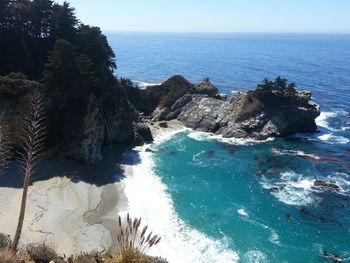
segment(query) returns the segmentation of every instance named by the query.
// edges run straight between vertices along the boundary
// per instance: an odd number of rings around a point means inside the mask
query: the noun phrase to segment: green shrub
[[[12,72],[8,74],[8,77],[11,79],[28,80],[28,77],[24,74],[20,72]]]
[[[11,240],[9,236],[2,233],[0,233],[0,251],[5,250],[3,249],[9,248],[11,244]]]

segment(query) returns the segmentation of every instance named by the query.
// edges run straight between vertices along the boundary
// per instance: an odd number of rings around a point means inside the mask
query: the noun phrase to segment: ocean
[[[134,151],[125,153],[125,158],[133,161],[133,176],[125,179],[125,190],[129,203],[130,213],[134,216],[141,216],[153,231],[161,235],[163,239],[150,253],[168,258],[170,263],[192,263],[267,262],[276,263],[333,262],[335,254],[345,262],[350,262],[350,50],[350,35],[284,34],[205,34],[107,33],[108,39],[117,56],[117,76],[130,78],[142,88],[149,83],[160,83],[177,73],[196,83],[207,76],[223,92],[230,96],[233,91],[243,91],[253,88],[264,78],[274,78],[279,75],[297,84],[299,90],[311,90],[314,101],[320,104],[322,113],[317,120],[318,132],[314,134],[299,134],[283,139],[271,139],[259,142],[252,140],[228,139],[187,129],[173,134],[168,134],[149,146],[154,152]],[[340,186],[338,190],[313,185],[317,178]]]

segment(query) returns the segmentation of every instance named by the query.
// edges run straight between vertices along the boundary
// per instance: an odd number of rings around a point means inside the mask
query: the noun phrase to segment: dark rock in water
[[[205,153],[205,157],[207,157],[208,158],[213,156],[214,155],[214,151],[211,150]]]
[[[288,220],[289,220],[293,217],[289,214],[285,214],[285,218]]]
[[[140,96],[146,101],[150,101],[153,103],[142,103],[146,105],[154,105],[147,111],[157,120],[166,120],[177,119],[189,127],[199,131],[210,132],[221,135],[227,138],[232,137],[241,138],[245,138],[249,137],[261,140],[271,137],[280,137],[289,135],[300,132],[316,132],[316,126],[315,119],[319,116],[320,112],[319,106],[311,100],[311,92],[303,91],[293,93],[283,92],[266,91],[258,90],[245,93],[235,93],[230,101],[218,97],[217,88],[206,79],[202,83],[196,84],[191,84],[187,80],[180,76],[174,76],[161,85],[147,88]]]
[[[305,207],[301,207],[300,210],[300,214],[303,215],[308,215],[309,213],[309,212]]]
[[[237,148],[239,148],[235,145],[228,144],[224,143],[219,143],[220,147],[224,148],[226,150],[231,154],[236,154]]]
[[[271,186],[273,187],[269,187],[268,190],[271,191],[278,191],[283,189],[285,187],[283,186]]]
[[[168,123],[165,121],[161,121],[163,122],[159,122],[159,126],[163,128],[168,128]]]
[[[321,222],[325,222],[323,223],[327,222],[327,219],[322,216],[319,217],[319,218]]]
[[[332,260],[332,263],[339,263],[343,262],[343,261],[339,255],[330,253],[326,251],[323,251],[323,255],[322,253],[323,256]]]
[[[256,176],[260,176],[259,177],[265,174],[266,173],[268,172],[265,170],[263,170],[258,172],[257,171]]]
[[[341,189],[340,188],[338,185],[331,183],[329,183],[323,180],[315,180],[314,182],[314,186],[319,187],[323,187],[332,189],[337,190]]]
[[[152,152],[153,153],[155,151],[151,150],[153,149],[147,148],[146,147],[145,152]]]

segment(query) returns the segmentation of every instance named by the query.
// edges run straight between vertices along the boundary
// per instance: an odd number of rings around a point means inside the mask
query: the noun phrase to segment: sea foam
[[[329,111],[321,112],[320,116],[315,119],[317,126],[324,128],[325,128],[330,131],[335,132],[344,131],[350,129],[350,127],[349,126],[333,127],[330,123],[330,119],[339,118],[343,119],[348,117],[349,113],[341,109],[334,109],[334,111]]]
[[[327,143],[332,144],[348,144],[350,141],[350,139],[347,138],[342,136],[338,136],[331,133],[327,134],[326,134],[319,136],[318,135],[318,139]]]
[[[134,164],[123,167],[128,175],[124,181],[125,185],[125,191],[128,201],[128,212],[134,217],[142,217],[143,223],[148,225],[151,230],[162,237],[162,241],[155,247],[150,250],[151,255],[164,257],[171,263],[181,263],[185,262],[198,263],[208,263],[237,262],[239,258],[238,254],[228,248],[226,239],[216,240],[211,238],[191,227],[178,217],[171,197],[167,192],[167,187],[154,172],[154,165],[153,154],[148,152],[144,152],[145,146],[136,148],[137,152],[133,152],[125,153],[124,158],[134,160]]]
[[[312,189],[314,181],[313,179],[306,178],[301,175],[297,174],[293,172],[286,172],[282,173],[279,181],[272,183],[265,178],[261,183],[264,189],[278,189],[271,192],[280,202],[290,205],[301,206],[307,205],[312,203],[316,201],[314,196],[312,193],[313,189]]]
[[[159,85],[162,83],[152,83],[140,81],[134,80],[132,80],[133,85],[141,89],[144,89],[148,87],[148,86],[152,86]]]
[[[192,130],[187,136],[192,139],[198,141],[209,141],[207,140],[218,141],[224,143],[235,145],[254,145],[254,144],[267,142],[274,141],[274,138],[269,138],[265,140],[258,140],[250,138],[233,138],[235,137],[229,138],[224,138],[223,136],[210,133],[206,132],[194,131]]]

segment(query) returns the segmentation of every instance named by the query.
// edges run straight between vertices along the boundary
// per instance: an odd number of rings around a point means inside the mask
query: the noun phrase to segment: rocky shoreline
[[[320,107],[311,100],[311,93],[307,91],[291,91],[287,88],[276,91],[272,90],[256,89],[255,91],[241,92],[235,92],[230,100],[223,94],[219,94],[217,87],[210,82],[208,78],[204,79],[201,83],[193,84],[189,82],[181,76],[173,76],[162,84],[155,86],[150,86],[143,90],[138,91],[138,96],[134,96],[132,102],[138,110],[142,112],[154,121],[173,120],[177,120],[183,123],[187,127],[200,131],[209,132],[220,135],[226,138],[251,138],[260,140],[264,140],[270,137],[282,137],[298,133],[311,133],[316,131],[316,125],[315,120],[320,114]]]

